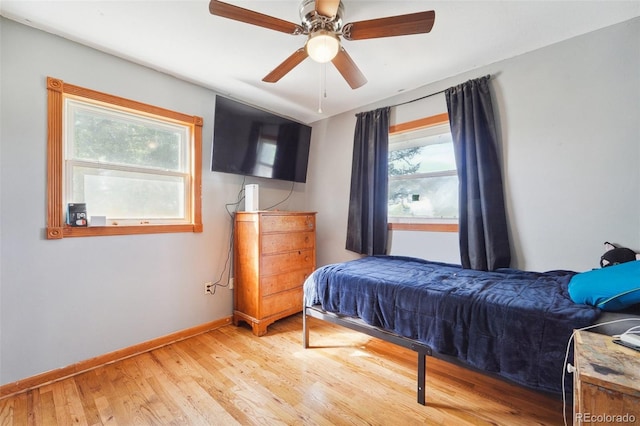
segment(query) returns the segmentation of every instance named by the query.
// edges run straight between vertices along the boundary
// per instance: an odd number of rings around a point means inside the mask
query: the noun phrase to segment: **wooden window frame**
[[[459,227],[458,223],[424,223],[388,222],[388,230],[409,231],[444,232],[459,232]],[[389,135],[440,125],[449,123],[449,117],[447,112],[440,114],[390,126],[389,131]]]
[[[202,172],[201,168],[202,156],[202,131],[203,121],[201,117],[188,115],[69,84],[59,79],[47,77],[48,114],[47,165],[47,216],[46,239],[60,239],[70,237],[78,237],[190,232],[203,232],[201,201]],[[127,109],[137,114],[157,116],[191,126],[191,186],[190,190],[191,214],[191,223],[185,224],[114,225],[82,227],[72,227],[66,224],[63,189],[64,163],[64,141],[63,137],[64,105],[64,95],[71,95]]]

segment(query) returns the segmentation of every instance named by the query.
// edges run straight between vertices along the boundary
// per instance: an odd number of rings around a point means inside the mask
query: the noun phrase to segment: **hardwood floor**
[[[419,424],[492,425],[559,425],[563,423],[561,401],[431,358],[427,358],[427,406],[416,403],[416,353],[337,326],[311,319],[311,348],[303,350],[301,340],[302,318],[299,314],[272,324],[264,337],[255,337],[248,327],[227,326],[48,385],[0,400],[0,425],[242,425],[415,425]]]

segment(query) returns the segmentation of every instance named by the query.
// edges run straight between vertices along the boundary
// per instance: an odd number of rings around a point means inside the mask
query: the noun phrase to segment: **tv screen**
[[[214,171],[297,182],[306,182],[307,167],[311,133],[311,127],[277,115],[220,96],[216,96],[212,160],[212,171]]]

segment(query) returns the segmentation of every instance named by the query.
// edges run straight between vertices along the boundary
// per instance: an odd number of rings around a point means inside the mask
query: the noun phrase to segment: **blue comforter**
[[[399,256],[375,256],[319,268],[305,284],[305,295],[308,305],[319,303],[325,311],[360,318],[369,324],[425,343],[437,352],[455,357],[479,369],[494,373],[535,389],[556,393],[561,392],[562,375],[567,344],[574,329],[593,324],[601,311],[596,308],[571,302],[567,289],[570,278],[576,273],[569,271],[531,272],[509,269],[487,272],[463,269],[459,266]]]

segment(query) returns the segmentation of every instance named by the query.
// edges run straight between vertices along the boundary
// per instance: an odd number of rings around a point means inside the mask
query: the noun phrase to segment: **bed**
[[[425,404],[424,388],[425,360],[428,355],[456,359],[468,366],[546,393],[560,394],[562,390],[562,375],[567,344],[574,330],[595,323],[600,314],[600,308],[572,302],[567,291],[568,285],[575,272],[559,270],[542,273],[509,269],[486,272],[464,269],[455,265],[399,256],[372,256],[352,261],[324,266],[316,270],[304,283],[304,346],[309,348],[309,322],[307,316],[333,322],[392,342],[414,350],[418,353],[418,402]]]

